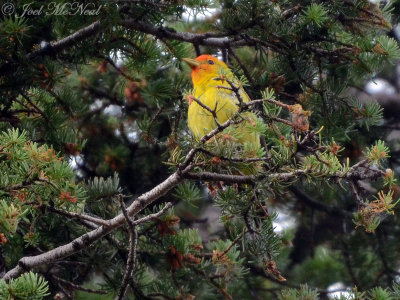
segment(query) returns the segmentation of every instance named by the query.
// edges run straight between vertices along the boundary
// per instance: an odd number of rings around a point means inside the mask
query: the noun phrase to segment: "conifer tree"
[[[359,97],[355,91],[363,89],[365,82],[390,69],[400,58],[400,51],[393,28],[399,8],[395,1],[338,0],[327,1],[249,0],[197,0],[179,1],[149,0],[29,1],[6,0],[1,2],[0,29],[0,272],[0,299],[325,299],[332,298],[330,286],[338,282],[348,292],[335,299],[400,299],[399,270],[400,230],[397,205],[399,197],[396,170],[399,166],[398,143],[391,130],[399,128],[398,120],[377,102]],[[181,59],[210,53],[226,62],[238,79],[230,88],[233,93],[243,86],[252,101],[240,106],[238,112],[199,141],[192,136],[187,125],[188,98],[193,97],[190,70]],[[257,114],[251,128],[260,136],[262,148],[258,153],[234,141],[234,125],[243,121],[249,111]],[[292,225],[279,232],[284,214]]]

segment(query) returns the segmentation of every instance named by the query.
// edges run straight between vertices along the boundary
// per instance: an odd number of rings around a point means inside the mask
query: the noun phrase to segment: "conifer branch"
[[[185,32],[178,32],[167,27],[157,26],[135,19],[120,20],[120,25],[132,29],[145,33],[150,34],[160,39],[169,39],[187,42],[197,45],[210,46],[218,48],[249,46],[255,45],[255,41],[248,38],[244,39],[236,36],[230,37],[225,33],[206,33],[202,34]],[[101,21],[95,21],[89,25],[58,41],[49,43],[45,46],[26,55],[26,59],[29,60],[39,57],[50,56],[56,55],[62,51],[67,49],[88,38],[89,38],[107,28],[106,26],[102,26]],[[12,72],[13,68],[11,68],[10,63],[5,63],[0,68],[0,74],[4,75]]]
[[[144,22],[136,19],[127,19],[120,21],[121,25],[127,28],[136,30],[145,33],[150,34],[160,39],[169,39],[182,41],[187,42],[198,45],[209,46],[220,48],[226,48],[227,44],[232,47],[236,47],[248,45],[253,45],[255,42],[248,41],[239,37],[234,36],[230,37],[225,33],[210,32],[202,34],[185,32],[178,32],[173,29],[167,27],[159,26],[155,26],[149,23]]]
[[[109,226],[101,226],[75,239],[69,243],[58,247],[44,253],[34,256],[23,257],[19,261],[17,266],[10,270],[4,275],[3,279],[7,281],[20,275],[28,270],[44,264],[50,263],[69,256],[90,246],[94,242],[121,226],[125,223],[125,216],[121,213],[109,221],[108,222]],[[176,171],[165,180],[154,188],[138,197],[127,209],[128,215],[133,216],[137,214],[157,199],[164,195],[179,183],[183,179]]]
[[[265,161],[269,159],[267,158],[238,158],[221,156],[213,153],[203,148],[199,148],[199,151],[207,155],[212,157],[216,157],[224,161],[239,162],[252,162]]]
[[[255,176],[253,175],[233,175],[208,172],[188,172],[183,175],[185,178],[193,180],[210,181],[222,181],[228,183],[238,183],[245,184],[252,183],[259,180],[276,181],[280,181],[285,182],[297,179],[303,176],[313,176],[313,170],[303,169],[305,170],[300,169],[284,173],[275,173],[264,175]],[[352,180],[360,180],[365,179],[374,180],[384,176],[384,172],[378,169],[371,167],[361,170],[358,168],[351,168],[351,170],[347,172],[337,172],[333,174],[315,174],[327,178],[337,180],[341,179]]]
[[[208,172],[201,172],[197,173],[191,172],[189,172],[184,175],[185,178],[193,180],[208,181],[222,181],[226,183],[240,183],[244,184],[249,183],[253,183],[256,179],[256,177],[252,175],[233,175],[216,173]]]
[[[284,119],[277,117],[269,116],[267,117],[276,122],[277,122],[288,125],[288,126],[292,127],[296,126],[293,123],[285,119]]]
[[[89,37],[94,35],[102,29],[100,21],[95,21],[89,25],[62,39],[56,42],[50,43],[44,47],[40,49],[30,53],[26,57],[27,60],[35,58],[39,56],[53,55],[58,53],[63,50],[75,45],[77,43],[84,40]]]
[[[45,208],[52,212],[56,213],[60,215],[65,216],[72,219],[78,219],[88,221],[93,223],[97,225],[108,226],[108,222],[100,218],[95,217],[85,214],[80,213],[70,212],[60,209],[50,206],[46,206]]]
[[[352,265],[351,256],[350,258],[349,248],[346,242],[342,240],[342,244],[343,248],[341,252],[344,259],[344,263],[346,267],[348,273],[351,279],[353,284],[358,288],[362,289],[362,286],[359,281],[357,277],[353,266]]]
[[[203,270],[192,267],[193,271],[201,275],[206,279],[215,287],[219,290],[221,294],[224,298],[225,299],[229,300],[233,300],[232,296],[228,293],[227,293],[226,289],[217,282],[216,281],[217,278],[212,278],[214,277],[210,276],[204,271]]]
[[[228,46],[228,52],[236,61],[239,65],[243,71],[244,74],[251,85],[254,85],[254,81],[248,69],[245,65],[241,60],[230,46]]]
[[[124,276],[118,294],[115,298],[115,300],[120,300],[124,298],[128,285],[130,279],[134,270],[135,266],[136,257],[137,237],[138,237],[136,229],[132,219],[131,219],[126,210],[126,207],[122,197],[120,195],[119,199],[122,212],[125,218],[128,225],[129,239],[129,249],[128,258],[126,262],[126,268]]]
[[[48,124],[54,128],[53,124],[52,123],[49,119],[44,113],[25,93],[21,92],[20,93],[25,99],[34,109],[37,113],[39,113]]]
[[[351,181],[353,182],[350,182],[351,189],[354,196],[358,205],[358,206],[362,206],[363,204],[363,202],[361,198],[357,187],[357,183],[355,181]]]
[[[238,235],[226,249],[222,252],[217,254],[216,257],[218,259],[219,259],[226,255],[232,248],[233,247],[241,240],[246,233],[248,231],[244,231]]]
[[[120,25],[131,29],[150,34],[160,39],[169,39],[183,41],[199,45],[210,46],[219,48],[229,46],[234,47],[255,45],[255,42],[236,37],[230,38],[224,33],[207,33],[201,34],[185,32],[177,32],[174,30],[167,27],[157,26],[135,19],[128,19],[120,21]],[[89,25],[58,41],[49,43],[45,46],[26,55],[26,60],[30,60],[39,57],[50,56],[54,56],[84,40],[91,37],[96,34],[107,28],[108,27],[102,25],[100,21],[95,21]],[[13,69],[10,63],[6,63],[0,66],[0,75],[6,75],[13,71]]]
[[[124,77],[128,80],[130,81],[134,81],[137,80],[130,75],[125,72],[120,68],[116,65],[116,64],[110,57],[106,57],[102,56],[102,58],[110,64],[120,75]]]
[[[114,2],[119,3],[131,3],[147,5],[152,6],[157,8],[161,8],[163,9],[168,7],[169,5],[170,4],[160,2],[156,2],[143,0],[117,0]]]

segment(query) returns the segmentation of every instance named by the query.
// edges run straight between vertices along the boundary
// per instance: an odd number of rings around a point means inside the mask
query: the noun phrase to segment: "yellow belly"
[[[195,97],[212,110],[216,111],[218,123],[222,124],[234,115],[238,109],[238,99],[232,91],[211,86],[202,90],[196,89],[194,91],[194,97]],[[188,114],[188,125],[193,134],[196,139],[200,139],[211,131],[218,127],[212,114],[194,101],[189,105]],[[256,116],[252,113],[245,113],[243,117],[247,118],[242,122],[233,126],[229,131],[235,131],[238,142],[243,144],[248,143],[252,143],[254,147],[260,145],[258,134],[248,126],[253,126],[251,119],[255,120]],[[248,102],[249,98],[245,91],[241,89],[240,93],[243,101]]]

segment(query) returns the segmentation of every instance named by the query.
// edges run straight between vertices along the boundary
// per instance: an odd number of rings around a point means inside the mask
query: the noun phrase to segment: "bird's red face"
[[[191,75],[194,86],[206,80],[213,78],[218,77],[221,69],[226,70],[230,70],[225,63],[210,55],[202,55],[194,59],[186,59],[188,58],[183,59],[192,69]]]

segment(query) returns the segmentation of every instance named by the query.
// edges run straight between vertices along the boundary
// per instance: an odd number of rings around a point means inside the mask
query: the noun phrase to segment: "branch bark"
[[[272,173],[272,174],[256,176],[252,175],[233,175],[208,172],[188,172],[182,175],[184,177],[192,180],[215,181],[223,181],[227,183],[252,183],[257,180],[280,181],[287,181],[294,180],[300,177],[313,174],[313,171],[305,169],[305,170],[300,169],[284,173]],[[320,175],[321,178],[338,180],[342,179],[349,180],[360,180],[364,179],[375,180],[385,175],[384,172],[378,169],[371,167],[360,169],[360,167],[354,168],[354,166],[347,172],[338,172],[331,174],[318,174],[314,173],[316,175]]]
[[[178,32],[173,29],[167,27],[159,26],[158,27],[146,22],[141,21],[134,19],[121,20],[120,25],[127,28],[136,30],[145,33],[150,34],[160,39],[169,39],[182,41],[191,43],[197,45],[209,46],[213,47],[222,48],[226,48],[229,44],[229,46],[234,47],[250,45],[256,45],[253,41],[246,40],[235,36],[229,37],[229,35],[225,33],[216,33],[214,32],[201,34],[185,32]]]
[[[29,269],[64,258],[78,252],[122,225],[126,222],[125,216],[121,213],[112,219],[107,221],[108,226],[103,225],[75,239],[69,243],[58,247],[47,252],[34,256],[23,257],[19,261],[17,266],[10,270],[4,275],[3,279],[7,281],[12,278],[16,278]],[[127,209],[128,215],[133,216],[137,214],[154,201],[164,195],[184,179],[176,171],[164,181],[149,191],[138,197]],[[186,170],[182,172],[184,174]]]
[[[81,41],[101,31],[101,25],[100,21],[95,21],[89,25],[62,39],[54,43],[50,43],[44,47],[40,49],[30,53],[25,57],[29,60],[38,56],[42,56],[56,53],[63,50],[68,48]]]
[[[126,264],[126,269],[118,295],[115,298],[115,300],[120,300],[124,298],[128,285],[130,279],[135,268],[137,241],[138,236],[136,228],[132,220],[127,213],[125,205],[121,196],[119,200],[120,200],[122,212],[126,220],[128,225],[129,239],[129,249],[128,258]]]

